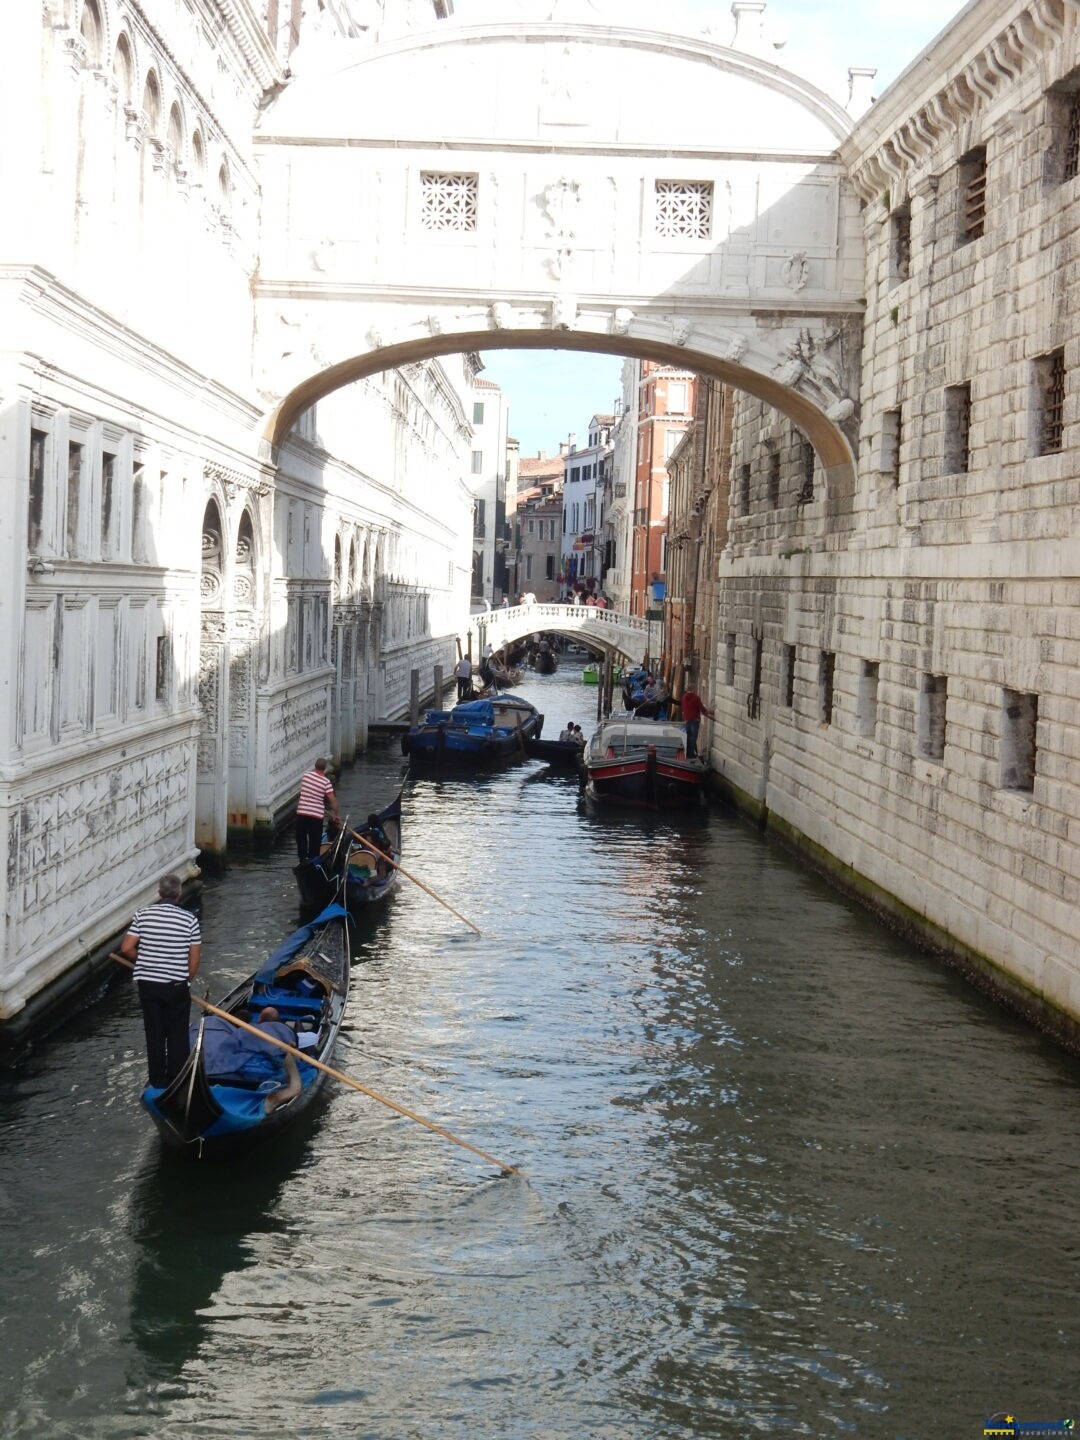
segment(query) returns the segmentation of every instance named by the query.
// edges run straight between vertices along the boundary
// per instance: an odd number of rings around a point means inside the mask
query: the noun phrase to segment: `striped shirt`
[[[323,772],[313,769],[302,776],[296,815],[322,818],[324,814],[325,796],[333,794],[333,786]]]
[[[138,911],[130,924],[128,934],[137,937],[139,942],[134,973],[135,980],[171,983],[189,981],[189,952],[192,945],[201,944],[201,934],[198,919],[192,912],[171,902],[161,901]]]

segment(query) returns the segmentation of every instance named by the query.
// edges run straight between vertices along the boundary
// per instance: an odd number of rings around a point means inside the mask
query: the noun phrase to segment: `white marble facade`
[[[290,806],[300,773],[321,750],[348,760],[365,741],[369,721],[405,713],[412,667],[449,666],[468,611],[472,360],[460,355],[371,376],[310,408],[271,455],[258,438],[266,402],[255,386],[251,289],[259,254],[259,183],[251,138],[261,98],[282,81],[284,71],[261,16],[245,4],[196,3],[145,7],[122,0],[55,0],[10,8],[0,60],[0,134],[0,182],[11,201],[0,213],[0,477],[0,686],[0,859],[7,882],[0,943],[0,1021],[18,1015],[123,926],[167,868],[192,876],[199,848],[223,850],[228,836],[271,827]],[[283,327],[278,351],[316,343]]]

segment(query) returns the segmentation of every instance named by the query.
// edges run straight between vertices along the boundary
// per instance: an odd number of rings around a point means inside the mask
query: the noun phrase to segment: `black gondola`
[[[402,791],[392,802],[377,813],[376,819],[386,843],[376,834],[370,816],[365,826],[349,831],[343,829],[323,842],[319,856],[301,862],[293,869],[304,909],[311,913],[331,903],[343,904],[353,915],[374,913],[371,906],[381,906],[398,887],[401,873],[396,867],[402,856],[401,811]],[[396,864],[389,864],[363,845],[364,838],[368,838]]]
[[[543,760],[552,765],[564,768],[578,769],[582,761],[583,747],[577,741],[547,740],[532,738],[525,741],[526,753],[532,758]]]
[[[286,1085],[282,1050],[212,1014],[196,1026],[193,1047],[180,1074],[165,1090],[147,1086],[141,1098],[167,1146],[196,1159],[229,1154],[274,1134],[306,1110],[321,1087],[326,1073],[307,1060],[330,1061],[341,1025],[349,990],[350,957],[347,911],[335,904],[287,939],[256,972],[230,992],[217,1008],[254,1025],[265,1008],[273,1006],[297,1037],[299,1090],[294,1097],[275,1104]]]

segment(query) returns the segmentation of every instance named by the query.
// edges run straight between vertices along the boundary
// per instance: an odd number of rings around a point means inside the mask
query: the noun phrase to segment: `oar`
[[[447,902],[433,890],[384,852],[365,836],[351,829],[349,833],[362,845],[411,880],[472,929],[476,934],[481,935],[482,931]]]
[[[287,1053],[429,1129],[479,1156],[506,1174],[520,1175],[520,1170],[504,1163],[415,1112],[366,1086],[344,1073],[316,1059],[310,1055],[203,999],[192,994],[191,998],[201,1008],[254,1035],[262,1042],[273,1044]],[[135,969],[131,961],[115,952],[110,952],[110,958],[130,969]]]

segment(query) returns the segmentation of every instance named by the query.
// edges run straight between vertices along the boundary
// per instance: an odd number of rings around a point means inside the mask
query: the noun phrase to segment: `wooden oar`
[[[389,865],[398,870],[441,904],[478,934],[482,935],[482,931],[447,902],[433,890],[384,852],[365,836],[353,830],[348,831],[362,846],[382,859]]]
[[[319,1070],[479,1156],[506,1174],[520,1175],[520,1170],[497,1159],[415,1112],[366,1086],[346,1074],[326,1064],[253,1025],[193,994],[190,998],[201,1008],[254,1035],[262,1042],[273,1044],[287,1053]],[[135,969],[131,961],[115,952],[110,952],[110,958],[130,969]]]

